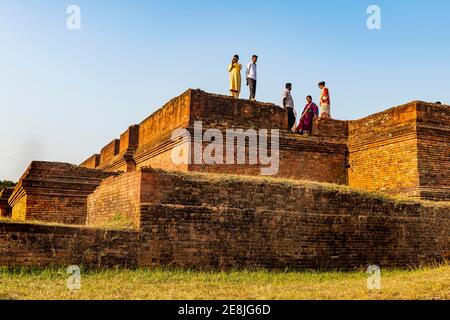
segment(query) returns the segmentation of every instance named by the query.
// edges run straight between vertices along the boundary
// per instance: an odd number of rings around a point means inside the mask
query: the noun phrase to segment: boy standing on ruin
[[[258,58],[257,54],[252,56],[252,60],[248,65],[246,71],[247,86],[249,86],[250,94],[250,101],[255,101],[256,99],[256,95],[257,75],[257,62]]]
[[[288,110],[288,123],[289,129],[292,129],[295,125],[296,121],[296,117],[294,111],[294,102],[291,93],[292,88],[292,84],[288,82],[285,86],[285,89],[283,93],[283,107]]]

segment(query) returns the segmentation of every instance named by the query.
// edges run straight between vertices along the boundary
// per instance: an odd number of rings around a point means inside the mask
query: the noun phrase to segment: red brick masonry
[[[141,167],[150,166],[167,170],[260,175],[261,165],[204,165],[174,165],[171,158],[172,151],[180,142],[171,141],[171,133],[178,128],[185,128],[192,134],[195,121],[201,121],[205,130],[212,128],[224,131],[232,128],[245,129],[280,129],[280,169],[277,176],[305,180],[342,184],[361,189],[417,198],[444,201],[450,201],[450,107],[416,101],[355,121],[319,120],[314,123],[313,136],[304,137],[291,133],[287,127],[287,111],[272,104],[239,100],[195,90],[189,90],[171,101],[140,124],[130,127],[121,137],[104,147],[99,158],[95,155],[84,162],[82,166],[110,171],[132,171]],[[248,143],[244,148],[248,155],[249,149]]]
[[[416,101],[355,121],[320,120],[315,122],[312,136],[305,137],[293,134],[287,128],[287,112],[276,105],[235,99],[206,93],[199,90],[188,90],[138,125],[133,126],[79,166],[61,163],[33,162],[14,189],[0,192],[0,214],[25,223],[0,222],[0,266],[36,266],[80,264],[101,267],[121,266],[128,267],[166,266],[207,269],[254,268],[283,269],[352,269],[374,264],[384,267],[411,267],[443,262],[449,259],[450,219],[450,107]],[[171,140],[172,131],[182,127],[192,133],[195,121],[202,121],[204,130],[214,128],[223,132],[226,128],[280,130],[280,168],[278,176],[295,180],[278,180],[249,177],[260,174],[261,165],[174,165],[171,160],[172,151],[180,142]],[[134,231],[113,231],[100,228],[116,216],[124,216],[134,223]],[[375,195],[338,185],[395,195],[442,201],[436,202],[398,200],[387,196]],[[79,226],[32,225],[31,221],[67,224]],[[332,185],[303,182],[299,180],[336,183]],[[240,146],[250,153],[249,145]],[[156,168],[175,171],[161,171]],[[205,172],[209,175],[191,172]]]
[[[86,224],[87,210],[87,197],[95,190],[102,180],[112,175],[117,175],[117,173],[110,173],[98,170],[84,168],[64,163],[44,162],[33,161],[20,180],[9,199],[9,204],[12,208],[12,218],[15,220],[29,220],[70,224],[78,224],[82,225]]]
[[[128,231],[116,231],[93,229],[82,227],[52,226],[22,223],[0,222],[0,266],[19,267],[33,267],[82,265],[89,267],[110,267],[119,266],[132,268],[137,266],[140,245],[138,232]]]
[[[138,221],[137,232],[121,232],[75,227],[58,227],[0,223],[0,265],[19,265],[85,264],[95,266],[107,266],[174,267],[208,269],[255,268],[282,269],[338,269],[349,270],[375,264],[384,267],[412,267],[447,261],[450,255],[449,237],[450,231],[449,203],[441,203],[402,201],[331,186],[327,187],[317,184],[212,175],[176,173],[145,169],[105,180],[90,198],[89,221],[101,221],[125,206],[134,206],[138,198],[142,202],[138,210],[130,210]],[[125,184],[137,193],[129,198],[104,197],[106,193],[121,194]]]
[[[445,261],[449,258],[450,204],[424,204],[404,202],[336,188],[325,188],[321,185],[312,185],[234,178],[230,179],[220,175],[213,177],[157,172],[143,173],[141,196],[149,203],[141,205],[140,226],[144,239],[143,264],[152,266],[171,265],[182,267],[241,268],[321,268],[330,269],[335,268],[350,269],[373,264],[388,267],[405,267]]]
[[[12,214],[12,209],[8,203],[8,200],[13,192],[14,188],[2,188],[4,189],[0,189],[0,217],[6,218],[10,218]]]

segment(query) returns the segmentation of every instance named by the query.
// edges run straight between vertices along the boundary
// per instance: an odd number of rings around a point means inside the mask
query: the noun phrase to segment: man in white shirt
[[[296,119],[294,102],[291,93],[292,87],[292,83],[288,83],[285,85],[285,89],[283,92],[283,107],[288,110],[288,125],[289,129],[292,129],[296,123]]]
[[[256,98],[256,94],[257,74],[257,64],[258,56],[253,54],[252,58],[252,62],[249,63],[247,67],[246,72],[247,85],[249,86],[250,94],[250,100],[255,102]]]

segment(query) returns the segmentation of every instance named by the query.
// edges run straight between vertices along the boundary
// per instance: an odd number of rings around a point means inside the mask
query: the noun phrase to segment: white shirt
[[[257,65],[254,63],[252,62],[248,64],[246,72],[246,78],[250,78],[254,80],[257,80]]]
[[[285,102],[285,108],[293,108],[294,110],[294,102],[291,93],[288,89],[285,89],[283,93],[283,100],[286,99]]]

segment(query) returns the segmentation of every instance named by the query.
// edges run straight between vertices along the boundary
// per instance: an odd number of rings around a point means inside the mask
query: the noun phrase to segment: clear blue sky
[[[331,90],[333,116],[339,119],[356,119],[413,100],[450,102],[450,18],[450,0],[402,0],[242,1],[199,0],[183,1],[40,0],[0,0],[0,179],[17,180],[32,160],[43,160],[79,163],[124,131],[131,124],[138,123],[173,97],[190,88],[200,88],[207,91],[228,94],[228,74],[226,68],[233,54],[239,53],[245,65],[253,53],[260,55],[258,99],[279,104],[284,82],[294,83],[294,97],[298,107],[303,106],[306,94],[318,97],[317,81],[326,80]],[[380,5],[382,16],[382,30],[370,31],[366,28],[367,7],[372,4]],[[81,31],[69,31],[66,27],[66,9],[73,3],[81,8]],[[244,86],[244,98],[248,94]]]

